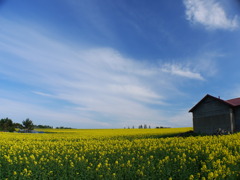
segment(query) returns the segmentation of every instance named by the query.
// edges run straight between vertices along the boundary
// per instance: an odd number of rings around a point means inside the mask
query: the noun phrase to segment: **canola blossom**
[[[240,179],[240,133],[222,136],[173,137],[172,135],[188,131],[191,128],[173,128],[169,129],[131,129],[97,130],[48,130],[49,133],[40,134],[8,133],[0,132],[0,179],[157,179],[171,180],[178,179],[203,179]]]

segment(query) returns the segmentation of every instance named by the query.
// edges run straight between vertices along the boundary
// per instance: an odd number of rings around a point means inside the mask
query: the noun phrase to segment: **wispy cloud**
[[[238,28],[238,16],[236,15],[232,17],[228,16],[226,11],[223,6],[219,1],[213,0],[184,0],[184,4],[186,8],[186,19],[193,23],[197,23],[201,24],[207,28],[208,29],[228,29],[232,30]]]
[[[76,127],[122,127],[128,125],[134,125],[146,123],[159,125],[168,126],[167,117],[164,112],[164,107],[167,103],[168,98],[179,91],[176,85],[175,75],[185,79],[194,79],[203,80],[204,78],[199,71],[191,71],[189,67],[179,64],[165,64],[162,68],[155,64],[140,61],[123,56],[120,52],[111,48],[94,47],[90,48],[84,48],[77,45],[70,45],[66,44],[61,40],[54,40],[32,29],[26,24],[20,25],[7,20],[0,19],[0,21],[5,25],[0,27],[0,51],[7,55],[4,59],[3,55],[0,62],[0,74],[11,81],[16,82],[19,86],[23,85],[28,87],[26,90],[28,95],[16,100],[14,96],[8,99],[3,98],[4,92],[0,96],[5,103],[4,106],[5,113],[28,114],[36,117],[49,118],[55,121],[59,118],[62,123],[65,120],[77,124]],[[47,103],[56,101],[57,100],[65,102],[60,109],[53,108]],[[45,103],[38,103],[44,99],[47,99]],[[20,106],[21,112],[17,111],[17,106]],[[3,28],[8,27],[8,32]],[[18,32],[14,31],[18,28]]]
[[[198,72],[191,71],[189,67],[185,66],[182,65],[184,64],[174,64],[166,63],[168,64],[164,64],[161,70],[164,72],[166,72],[174,75],[181,76],[187,78],[200,80],[204,80],[204,79],[200,73]]]

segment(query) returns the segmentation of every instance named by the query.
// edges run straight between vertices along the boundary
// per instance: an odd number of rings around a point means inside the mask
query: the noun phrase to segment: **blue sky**
[[[226,99],[240,97],[240,63],[239,59],[240,55],[240,3],[236,0],[170,0],[166,1],[128,0],[84,0],[80,1],[74,0],[1,0],[0,5],[0,111],[1,118],[9,117],[17,122],[30,118],[36,124],[45,124],[53,126],[65,126],[79,128],[119,128],[137,126],[141,124],[147,124],[153,126],[188,127],[192,126],[191,114],[187,111],[204,96],[208,94]]]

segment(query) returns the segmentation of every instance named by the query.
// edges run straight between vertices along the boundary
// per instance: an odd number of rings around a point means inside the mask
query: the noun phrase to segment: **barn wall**
[[[207,98],[203,100],[193,112],[193,121],[194,131],[200,133],[212,134],[216,132],[216,130],[220,128],[229,131],[233,132],[234,128],[235,130],[235,125],[232,123],[233,119],[233,113],[231,108],[227,105],[211,97],[207,97]]]
[[[236,131],[240,131],[240,106],[239,106],[234,109],[235,113],[235,119],[236,127]]]

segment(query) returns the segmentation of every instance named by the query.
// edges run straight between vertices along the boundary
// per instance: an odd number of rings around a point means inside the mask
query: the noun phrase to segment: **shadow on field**
[[[150,138],[152,137],[153,138],[166,138],[177,137],[181,137],[185,138],[190,137],[202,136],[200,137],[207,136],[218,136],[229,135],[233,133],[225,132],[217,132],[213,134],[207,134],[199,133],[195,133],[195,132],[191,130],[192,131],[188,131],[183,133],[178,134],[180,133],[176,134],[177,133],[173,134],[155,135],[157,136],[153,135],[151,135],[151,137],[148,137]]]
[[[192,132],[194,131],[189,131],[187,132],[181,133],[177,133],[161,134],[153,134],[145,135],[147,134],[141,135],[133,135],[121,136],[121,138],[126,139],[130,141],[140,139],[155,139],[166,138],[183,137],[188,138],[186,137],[200,136],[204,136],[199,134]],[[117,139],[120,137],[118,136],[117,137],[113,137],[110,139]]]
[[[196,133],[192,131],[186,131],[188,132],[180,133],[181,134],[177,133],[166,134],[158,135],[160,134],[156,135],[151,135],[143,137],[145,138],[152,138],[154,139],[157,138],[155,139],[160,138],[166,138],[181,137],[185,138],[189,137],[204,136],[211,136],[211,135]]]

